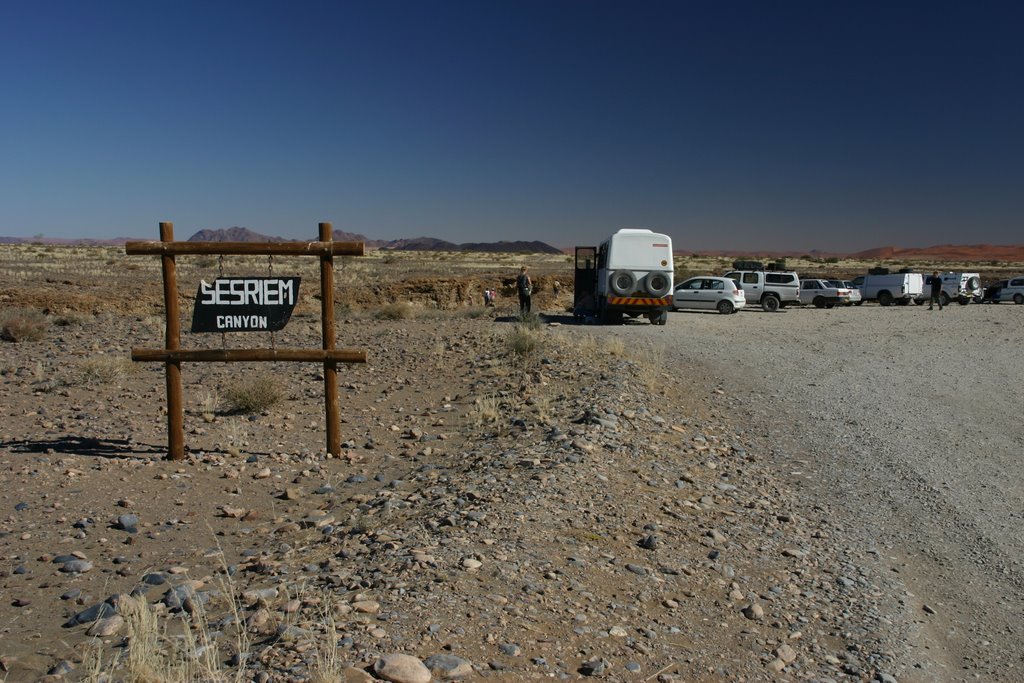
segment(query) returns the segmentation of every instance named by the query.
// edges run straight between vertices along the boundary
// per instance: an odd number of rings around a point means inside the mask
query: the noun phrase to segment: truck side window
[[[743,282],[749,284],[758,284],[758,273],[743,273]]]

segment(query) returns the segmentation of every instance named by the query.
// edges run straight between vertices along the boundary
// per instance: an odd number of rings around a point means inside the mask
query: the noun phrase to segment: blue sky
[[[199,229],[245,226],[267,234],[311,238],[321,219],[375,240],[426,235],[458,242],[537,238],[558,246],[596,242],[619,227],[646,227],[670,233],[677,249],[774,249],[854,251],[875,246],[1024,242],[1024,11],[1012,3],[487,1],[461,2],[96,2],[12,1],[0,4],[0,235],[66,237],[155,237],[159,220],[173,221],[180,239]]]

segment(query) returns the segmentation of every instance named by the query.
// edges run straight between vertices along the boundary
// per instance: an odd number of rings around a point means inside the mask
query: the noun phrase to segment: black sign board
[[[298,297],[300,277],[227,277],[216,279],[213,283],[201,282],[196,296],[191,331],[195,333],[220,332],[279,331],[288,323]]]

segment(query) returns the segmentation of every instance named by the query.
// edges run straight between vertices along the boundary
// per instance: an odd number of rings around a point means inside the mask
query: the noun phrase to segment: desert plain
[[[1022,681],[1022,481],[1023,306],[953,305],[939,315],[921,307],[747,310],[733,316],[674,312],[665,328],[638,322],[609,327],[576,324],[570,315],[572,259],[559,255],[370,252],[366,257],[339,259],[335,281],[338,346],[366,349],[369,361],[340,368],[342,452],[325,452],[322,367],[304,363],[184,364],[187,459],[168,462],[163,365],[131,363],[131,347],[161,348],[164,328],[159,259],[125,256],[121,248],[21,245],[0,247],[0,322],[21,321],[0,345],[0,666],[5,680],[261,681],[600,680],[621,681]],[[300,274],[303,297],[288,328],[276,334],[183,335],[185,348],[318,347],[320,336],[315,265],[298,259],[180,257],[178,293],[185,327],[199,280],[219,275]],[[518,318],[511,284],[519,264],[530,264],[536,278],[535,318]],[[1024,271],[1024,263],[928,263],[919,268],[979,270],[989,280]],[[802,274],[854,275],[877,263],[789,261]],[[690,257],[677,261],[677,275],[725,271],[728,258]],[[484,286],[499,289],[497,307],[481,306]]]

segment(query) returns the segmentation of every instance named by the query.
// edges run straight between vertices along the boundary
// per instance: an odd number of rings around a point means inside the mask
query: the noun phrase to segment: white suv
[[[773,312],[792,304],[799,304],[800,281],[798,275],[794,272],[768,272],[760,270],[734,270],[723,276],[735,281],[745,293],[747,303],[759,303],[764,311]]]

